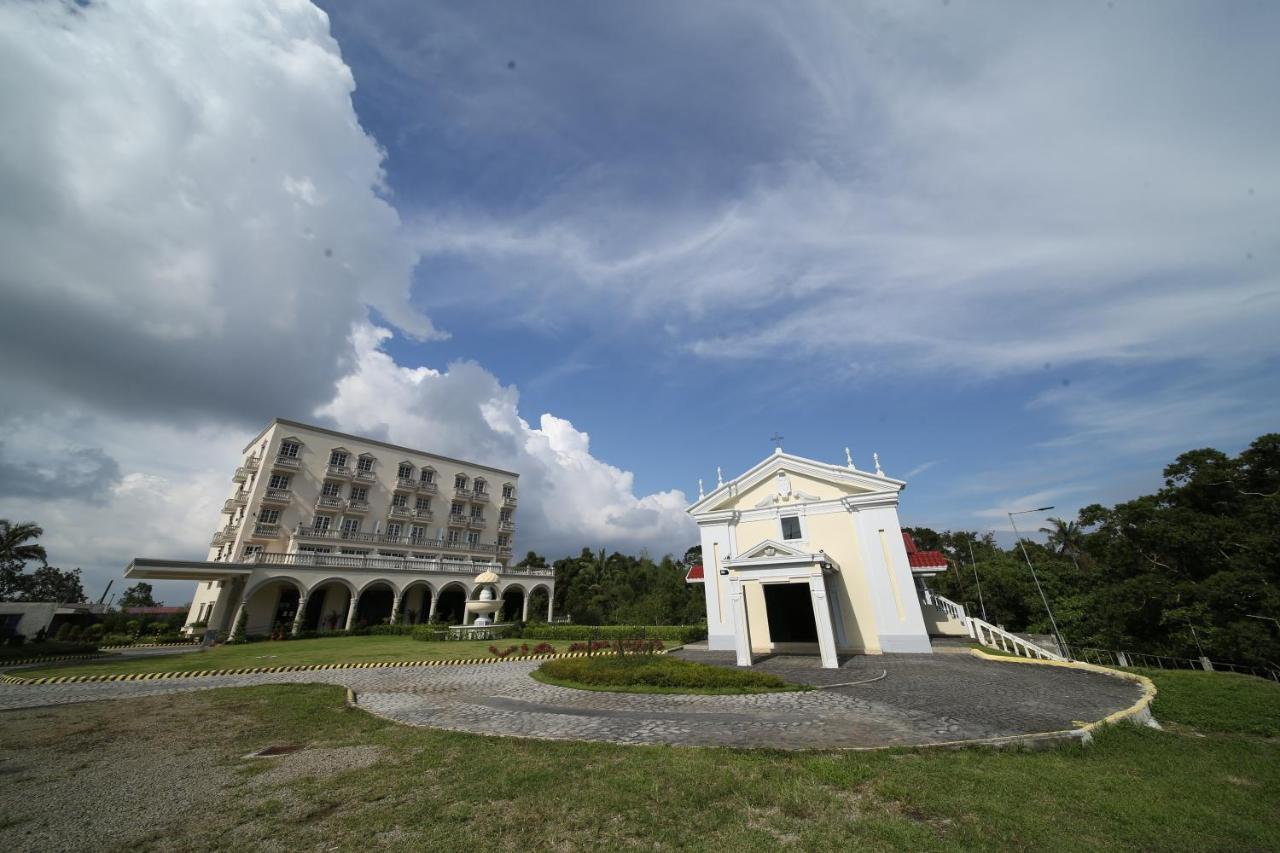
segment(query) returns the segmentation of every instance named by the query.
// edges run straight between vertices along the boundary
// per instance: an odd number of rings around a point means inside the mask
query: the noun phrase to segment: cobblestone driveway
[[[592,741],[784,748],[860,747],[925,744],[1068,729],[1129,706],[1142,695],[1139,686],[1104,675],[1070,669],[984,661],[963,654],[856,657],[837,670],[820,670],[813,659],[777,657],[758,662],[758,667],[800,684],[864,683],[809,692],[726,696],[622,694],[574,690],[539,683],[528,676],[538,663],[520,662],[449,667],[319,671],[166,680],[55,685],[0,685],[0,710],[143,696],[214,688],[289,683],[329,683],[353,688],[364,709],[400,723],[475,733]],[[732,663],[726,654],[688,652],[683,655],[713,663]]]

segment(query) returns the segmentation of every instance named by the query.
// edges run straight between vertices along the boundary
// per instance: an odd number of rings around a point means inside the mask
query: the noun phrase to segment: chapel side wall
[[[734,650],[734,641],[732,615],[729,610],[727,578],[720,575],[723,560],[731,555],[731,540],[729,523],[699,525],[704,569],[704,598],[706,607],[708,630],[708,648],[712,650]]]
[[[838,602],[846,638],[845,649],[870,653],[881,652],[874,606],[867,580],[867,567],[850,513],[843,511],[808,516],[809,536],[809,549],[825,551],[839,567],[839,571],[827,577],[826,582],[839,588]]]
[[[868,576],[878,619],[876,628],[882,651],[928,653],[932,650],[901,534],[900,525],[895,505],[861,508],[853,514],[858,534],[868,562]]]

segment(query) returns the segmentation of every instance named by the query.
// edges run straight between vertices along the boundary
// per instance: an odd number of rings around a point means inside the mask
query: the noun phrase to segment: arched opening
[[[529,592],[529,604],[528,609],[529,621],[547,621],[550,602],[550,596],[548,588],[544,586],[538,586]]]
[[[308,595],[307,607],[304,613],[303,629],[323,632],[345,629],[351,594],[351,590],[341,581],[331,580],[322,582],[312,587]]]
[[[291,578],[273,578],[261,583],[246,596],[246,618],[244,631],[246,636],[266,636],[277,633],[287,633],[291,631],[301,595],[301,584]]]
[[[430,585],[423,581],[417,581],[408,586],[403,594],[400,612],[400,623],[407,625],[416,625],[428,622],[433,595]]]
[[[526,595],[524,589],[518,585],[513,585],[505,588],[502,592],[502,599],[503,603],[500,621],[505,622],[519,621],[522,617]]]
[[[439,602],[436,607],[436,620],[452,625],[462,624],[465,611],[465,604],[467,600],[467,591],[459,584],[450,584],[439,591]]]
[[[357,600],[355,626],[369,626],[383,624],[389,622],[395,599],[395,590],[388,581],[373,581],[361,590]]]

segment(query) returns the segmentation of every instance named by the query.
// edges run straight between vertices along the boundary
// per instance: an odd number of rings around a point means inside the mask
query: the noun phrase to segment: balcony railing
[[[223,513],[232,513],[238,508],[246,504],[248,497],[246,493],[240,492],[235,495],[224,502],[223,509]]]
[[[503,504],[506,506],[515,506],[517,503],[517,498],[513,495],[503,495]]]
[[[391,517],[402,518],[409,518],[413,517],[413,510],[406,506],[392,504],[389,509],[389,514]]]
[[[354,512],[369,512],[369,502],[366,500],[351,499],[346,502],[346,510]]]
[[[415,491],[418,487],[418,481],[417,481],[410,477],[398,477],[395,488],[398,490],[407,491]]]
[[[453,514],[451,513],[447,522],[451,525],[462,526],[466,525],[466,517],[461,514]]]
[[[319,566],[359,570],[425,572],[441,572],[471,575],[485,569],[491,570],[498,574],[553,577],[555,570],[548,568],[510,568],[459,560],[445,560],[366,555],[320,554],[300,552],[296,553],[263,553],[255,555],[251,561],[258,565],[309,566]]]
[[[214,547],[233,542],[239,529],[239,525],[230,525],[230,524],[215,532],[211,540],[211,546]]]
[[[354,473],[354,478],[359,481],[366,482],[376,482],[376,475],[374,471],[357,469]]]
[[[514,521],[508,520],[500,520],[498,523],[498,530],[500,531],[507,532],[514,531],[515,525]]]
[[[457,496],[469,498],[472,494],[472,490],[468,488],[464,487],[455,487],[454,491]]]
[[[264,502],[281,503],[286,503],[290,501],[292,494],[289,489],[272,488],[268,488],[265,493],[263,498]]]
[[[241,483],[245,482],[249,477],[256,467],[252,468],[248,466],[239,466],[235,471],[232,478],[234,482]]]
[[[431,482],[420,480],[417,486],[418,490],[427,493],[436,493],[438,490],[438,485],[433,480]]]
[[[501,556],[511,556],[513,550],[511,546],[507,545],[499,545],[497,548],[497,553]]]
[[[352,469],[339,465],[331,464],[327,466],[327,476],[339,478],[350,478],[353,474]]]
[[[301,466],[301,460],[295,456],[288,456],[278,455],[273,462],[273,467],[278,469],[293,470],[298,470]]]
[[[467,527],[474,529],[480,529],[484,527],[485,523],[485,518],[482,516],[470,516],[467,520]]]
[[[430,537],[401,534],[397,536],[383,533],[345,531],[338,529],[322,529],[300,525],[293,534],[296,539],[336,541],[378,545],[391,545],[406,546],[434,550],[493,554],[497,552],[497,546],[492,543],[477,543],[473,545],[463,541],[455,541],[441,540]]]
[[[478,502],[488,502],[490,499],[490,495],[488,492],[480,491],[475,491],[472,496],[471,500]]]
[[[341,497],[323,494],[317,497],[316,508],[341,509],[343,505],[343,501]]]
[[[279,536],[282,527],[277,523],[270,523],[260,522],[255,524],[254,537],[273,538]]]

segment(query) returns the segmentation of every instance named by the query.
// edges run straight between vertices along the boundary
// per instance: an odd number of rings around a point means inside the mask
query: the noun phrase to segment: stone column
[[[240,640],[244,638],[239,631],[239,624],[241,616],[246,610],[248,603],[248,599],[242,599],[236,608],[231,622],[229,640]]]
[[[299,596],[298,608],[292,626],[291,635],[296,637],[302,629],[304,621],[304,617],[308,601],[308,597],[305,593]]]
[[[733,625],[736,662],[738,666],[752,666],[750,631],[746,601],[740,578],[731,576],[729,583],[729,599]]]
[[[528,592],[526,592],[523,597],[522,607],[521,622],[528,622],[528,616],[530,596]]]
[[[397,592],[393,596],[393,605],[389,622],[393,625],[398,625],[401,611],[403,593]]]
[[[548,591],[547,623],[551,623],[553,618],[553,606],[554,602],[553,591]]]
[[[358,600],[358,593],[353,593],[350,595],[348,612],[345,629],[349,631],[354,627]]]
[[[809,583],[812,605],[817,631],[818,640],[823,668],[838,668],[833,627],[826,595],[824,578],[820,570],[809,577]]]
[[[437,611],[437,607],[439,596],[438,592],[433,591],[431,597],[427,618],[428,623],[436,618]]]

